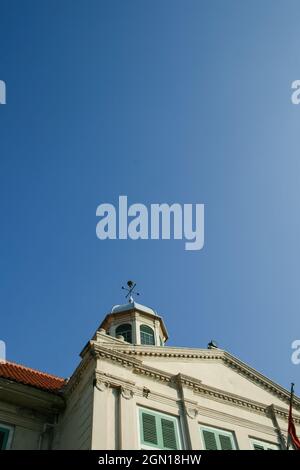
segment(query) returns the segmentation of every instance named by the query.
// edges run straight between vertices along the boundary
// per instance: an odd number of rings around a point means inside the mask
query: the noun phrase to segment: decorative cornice
[[[75,370],[72,376],[68,381],[62,390],[63,395],[64,395],[68,398],[73,392],[77,387],[82,380],[84,373],[94,356],[90,346],[90,342],[86,347],[86,352],[88,352],[87,355],[86,353],[78,366]]]
[[[262,414],[266,414],[266,410],[268,405],[233,394],[229,392],[206,385],[204,385],[201,381],[189,376],[182,374],[174,375],[143,364],[140,360],[137,366],[135,360],[133,360],[133,372],[137,374],[143,375],[155,380],[158,380],[167,384],[170,386],[176,387],[179,383],[192,389],[196,393],[214,400],[223,402],[233,406],[236,406],[248,409],[250,411]],[[288,416],[288,412],[283,408],[275,407],[275,413],[280,414],[281,417],[287,420]],[[120,361],[122,356],[128,357],[127,354],[121,354],[118,350],[117,355],[117,360]],[[102,357],[107,357],[113,355],[113,350],[108,354],[106,350]],[[300,424],[300,418],[295,417],[295,422]],[[126,364],[132,362],[125,359]],[[219,359],[220,354],[216,355]]]
[[[256,422],[242,417],[238,415],[234,415],[226,412],[202,406],[198,406],[198,421],[203,424],[207,424],[205,418],[216,419],[214,420],[222,421],[228,425],[229,423],[256,431],[262,432],[274,436],[276,430],[270,423],[269,425]]]
[[[95,380],[98,382],[102,382],[106,383],[109,387],[116,388],[120,388],[120,387],[132,389],[134,386],[135,388],[135,382],[122,378],[116,376],[108,373],[105,373],[97,371],[95,373]]]
[[[219,389],[205,385],[199,386],[200,385],[191,386],[191,387],[195,393],[204,396],[206,396],[213,400],[220,402],[226,403],[230,405],[236,406],[248,409],[250,411],[266,415],[268,415],[268,411],[269,405],[268,405],[245,398],[239,396],[226,391],[223,391]],[[274,406],[274,410],[275,414],[280,415],[283,419],[288,420],[288,411],[283,408],[277,407],[279,406]],[[300,424],[300,417],[294,416],[294,420],[296,424]]]
[[[128,355],[145,356],[157,357],[178,358],[200,359],[211,360],[223,360],[223,350],[197,350],[197,352],[189,350],[186,351],[182,348],[160,347],[151,346],[147,347],[148,346],[126,345],[123,344],[115,347],[116,350],[120,350],[124,353]]]
[[[290,396],[289,392],[285,389],[279,385],[269,379],[260,373],[238,359],[232,356],[224,350],[223,355],[223,359],[224,363],[248,379],[257,384],[262,388],[275,395],[287,403],[289,402]],[[295,405],[300,406],[300,399],[297,397],[295,397]]]
[[[129,345],[127,346],[122,345],[116,347],[117,350],[122,352],[128,356],[157,357],[174,358],[195,359],[199,359],[207,361],[221,361],[241,375],[245,377],[279,398],[288,404],[290,396],[289,391],[285,389],[246,364],[225,351],[220,349],[211,350],[201,349],[177,348],[170,347],[136,346]],[[300,398],[296,396],[294,398],[294,407],[300,410]]]
[[[161,371],[161,370],[146,366],[136,366],[132,369],[135,374],[144,375],[152,379],[167,383],[172,386],[174,381],[173,379],[173,375],[166,372]]]
[[[202,386],[202,381],[187,375],[180,373],[179,373],[175,376],[173,376],[173,380],[177,382],[178,384],[186,386],[190,388],[195,388],[195,385]]]
[[[90,352],[89,356],[115,362],[124,367],[130,368],[134,374],[143,375],[149,378],[163,383],[174,388],[178,388],[178,385],[189,387],[196,395],[200,395],[227,404],[244,408],[257,413],[266,414],[268,405],[236,395],[226,391],[203,384],[201,381],[189,376],[182,374],[175,375],[144,364],[142,360],[132,357],[133,355],[148,356],[198,358],[222,361],[241,373],[262,386],[285,402],[288,402],[288,392],[282,388],[244,364],[231,356],[227,353],[221,350],[200,350],[194,354],[189,351],[185,352],[167,352],[165,348],[143,349],[138,349],[118,348],[110,349],[92,340],[86,350]],[[121,387],[128,388],[128,383],[122,379],[104,374],[104,382],[113,387]],[[71,380],[72,390],[78,384],[83,371],[87,367],[87,363],[85,366],[79,366],[78,371],[80,377],[75,380],[74,375]],[[288,411],[282,408],[275,406],[273,411],[278,415],[287,421],[288,415]],[[136,387],[134,382],[130,382],[129,389],[134,393]],[[295,397],[295,408],[299,409],[300,399]],[[300,417],[295,416],[295,423],[300,425]]]
[[[138,366],[143,363],[142,362],[142,361],[135,359],[131,358],[130,359],[128,355],[118,351],[110,349],[106,347],[100,346],[96,343],[91,341],[91,345],[94,356],[98,359],[106,359],[111,360],[111,361],[120,363],[123,367],[133,367]]]

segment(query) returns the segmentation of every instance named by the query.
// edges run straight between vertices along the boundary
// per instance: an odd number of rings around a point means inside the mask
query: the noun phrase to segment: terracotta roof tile
[[[0,378],[4,378],[9,379],[22,384],[33,386],[33,387],[52,392],[58,392],[63,386],[66,382],[66,380],[62,378],[52,375],[33,369],[27,367],[22,365],[6,361],[0,362]]]

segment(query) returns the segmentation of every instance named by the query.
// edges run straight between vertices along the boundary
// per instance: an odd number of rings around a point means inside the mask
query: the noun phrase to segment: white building
[[[69,381],[8,362],[0,364],[0,448],[13,449],[171,449],[284,449],[286,444],[289,392],[230,354],[211,345],[208,349],[173,347],[164,346],[168,336],[163,320],[153,309],[131,302],[125,305],[117,306],[106,316],[94,335],[81,352],[81,361]],[[300,398],[294,397],[294,416],[298,434],[300,434]]]

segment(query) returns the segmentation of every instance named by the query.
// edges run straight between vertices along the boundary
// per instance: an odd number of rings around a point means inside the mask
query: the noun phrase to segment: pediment
[[[275,404],[274,405],[286,408],[289,401],[289,391],[285,389],[254,369],[225,351],[219,349],[213,350],[164,347],[164,348],[127,345],[117,345],[115,344],[112,349],[133,359],[141,361],[142,365],[145,367],[153,368],[171,376],[179,374],[186,375],[196,382],[200,382],[209,387],[227,392],[229,394],[239,395],[245,398],[267,405]],[[300,410],[300,398],[294,397],[294,405],[297,410]]]

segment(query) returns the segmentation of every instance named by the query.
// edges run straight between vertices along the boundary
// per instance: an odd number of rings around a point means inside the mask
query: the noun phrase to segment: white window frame
[[[147,413],[152,414],[158,415],[161,417],[165,417],[166,419],[170,418],[174,420],[176,429],[177,437],[178,437],[179,449],[167,451],[170,452],[175,452],[178,450],[184,450],[183,448],[181,430],[180,424],[180,420],[179,416],[173,415],[169,413],[162,412],[158,410],[149,408],[142,406],[137,406],[137,421],[138,437],[139,449],[144,450],[154,450],[158,451],[160,450],[164,450],[157,447],[150,446],[143,443],[142,442],[141,434],[140,411],[143,411]]]
[[[199,425],[201,441],[203,450],[206,450],[205,441],[203,435],[203,431],[213,432],[227,436],[230,438],[233,450],[238,450],[237,439],[236,440],[235,432],[233,431],[226,430],[222,428],[219,428],[207,425],[204,425],[200,423]],[[217,440],[217,445],[221,444]],[[223,449],[219,448],[216,450],[221,450]]]
[[[264,448],[264,450],[280,450],[280,448],[279,444],[273,443],[266,441],[254,438],[250,438],[250,441],[252,446],[252,450],[256,450],[254,447],[254,445],[258,445]]]
[[[142,323],[139,328],[140,336],[140,341],[141,345],[146,346],[155,346],[156,344],[156,338],[155,331],[152,326],[148,325],[149,324]],[[143,335],[147,335],[145,337],[148,341],[149,337],[153,338],[153,344],[152,342],[150,343],[146,341],[147,342],[142,342],[142,339]],[[142,331],[143,326],[144,327],[147,327],[150,331],[151,329],[151,333]]]

